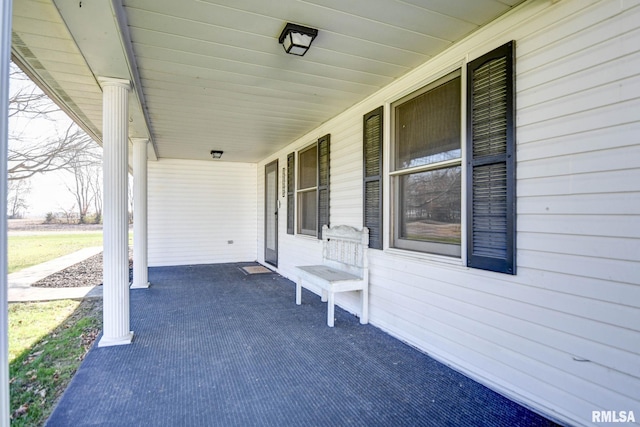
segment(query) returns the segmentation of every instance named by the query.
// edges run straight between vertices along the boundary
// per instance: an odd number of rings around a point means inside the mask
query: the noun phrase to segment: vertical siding
[[[386,105],[441,75],[446,69],[472,59],[512,39],[516,40],[518,244],[516,277],[486,272],[399,250],[370,250],[370,322],[427,352],[501,392],[550,416],[571,424],[591,426],[591,410],[634,410],[637,421],[640,417],[640,137],[640,4],[635,1],[564,0],[559,2],[529,1],[391,85],[262,162],[257,169],[276,158],[285,166],[286,155],[325,134],[331,132],[331,223],[362,227],[362,115],[380,105]],[[296,265],[319,262],[321,245],[315,239],[286,235],[286,215],[280,215],[280,273],[293,279]],[[344,308],[355,311],[355,297],[349,296],[338,300]]]
[[[148,173],[148,246],[150,266],[175,265],[251,261],[256,259],[257,212],[256,189],[256,165],[252,164],[206,161],[160,160],[156,162],[149,162]]]

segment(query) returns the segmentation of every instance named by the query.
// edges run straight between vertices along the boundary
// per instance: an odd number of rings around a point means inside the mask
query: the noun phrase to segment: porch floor
[[[131,290],[131,326],[135,336],[132,345],[91,349],[48,422],[48,426],[350,426],[538,426],[554,424],[369,325],[360,325],[357,318],[336,307],[336,328],[326,327],[326,305],[316,296],[304,290],[302,306],[296,306],[294,283],[274,273],[248,274],[240,268],[252,263],[150,268],[151,288]]]

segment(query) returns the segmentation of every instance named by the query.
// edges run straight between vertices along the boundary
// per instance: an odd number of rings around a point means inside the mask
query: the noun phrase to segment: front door
[[[277,267],[278,255],[278,209],[279,205],[278,196],[278,161],[277,160],[265,166],[265,234],[264,238],[265,252],[265,262]]]

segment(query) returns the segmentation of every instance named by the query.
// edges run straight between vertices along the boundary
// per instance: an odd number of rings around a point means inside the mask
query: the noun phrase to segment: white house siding
[[[256,259],[257,210],[256,203],[256,164],[209,161],[160,160],[148,162],[148,252],[150,266],[176,265],[251,261]]]
[[[516,40],[517,134],[517,275],[513,276],[477,270],[436,258],[392,249],[370,250],[370,322],[507,395],[551,417],[570,424],[591,425],[592,410],[633,411],[640,422],[640,2],[636,1],[529,1],[468,38],[258,165],[260,183],[265,164],[277,158],[286,166],[286,155],[330,132],[331,136],[331,223],[362,227],[362,115],[383,104],[389,113],[389,103],[431,81],[455,65],[473,59],[510,40]],[[320,247],[318,240],[286,234],[286,214],[280,215],[279,273],[294,279],[294,266],[320,261]],[[345,309],[356,311],[354,295],[338,300]],[[286,199],[282,197],[282,213],[286,213]],[[257,246],[262,247],[262,231]]]

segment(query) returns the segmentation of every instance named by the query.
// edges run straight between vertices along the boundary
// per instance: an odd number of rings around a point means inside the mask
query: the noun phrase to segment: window
[[[298,162],[299,166],[298,175],[297,203],[298,209],[298,234],[316,235],[317,205],[317,143],[313,145],[299,152],[298,157]]]
[[[329,225],[329,197],[330,135],[325,135],[312,145],[298,151],[297,209],[297,233],[316,236],[320,239],[323,224]],[[292,216],[293,208],[290,208],[289,215]]]
[[[515,275],[516,200],[515,139],[514,42],[510,42],[467,64],[466,81],[462,82],[460,69],[428,85],[424,88],[392,104],[391,124],[392,128],[390,175],[393,214],[391,235],[393,247],[454,257],[461,257],[463,245],[466,250],[467,266]],[[461,121],[466,120],[465,159],[462,158]],[[466,85],[466,112],[461,109],[462,83]],[[466,223],[462,223],[462,197],[466,199]],[[463,164],[465,168],[466,180],[462,182]],[[466,232],[464,242],[461,235],[463,227]]]
[[[458,257],[461,253],[461,79],[459,70],[392,105],[393,110],[392,125],[394,130],[393,143],[392,180],[394,199],[393,243],[395,247]]]

